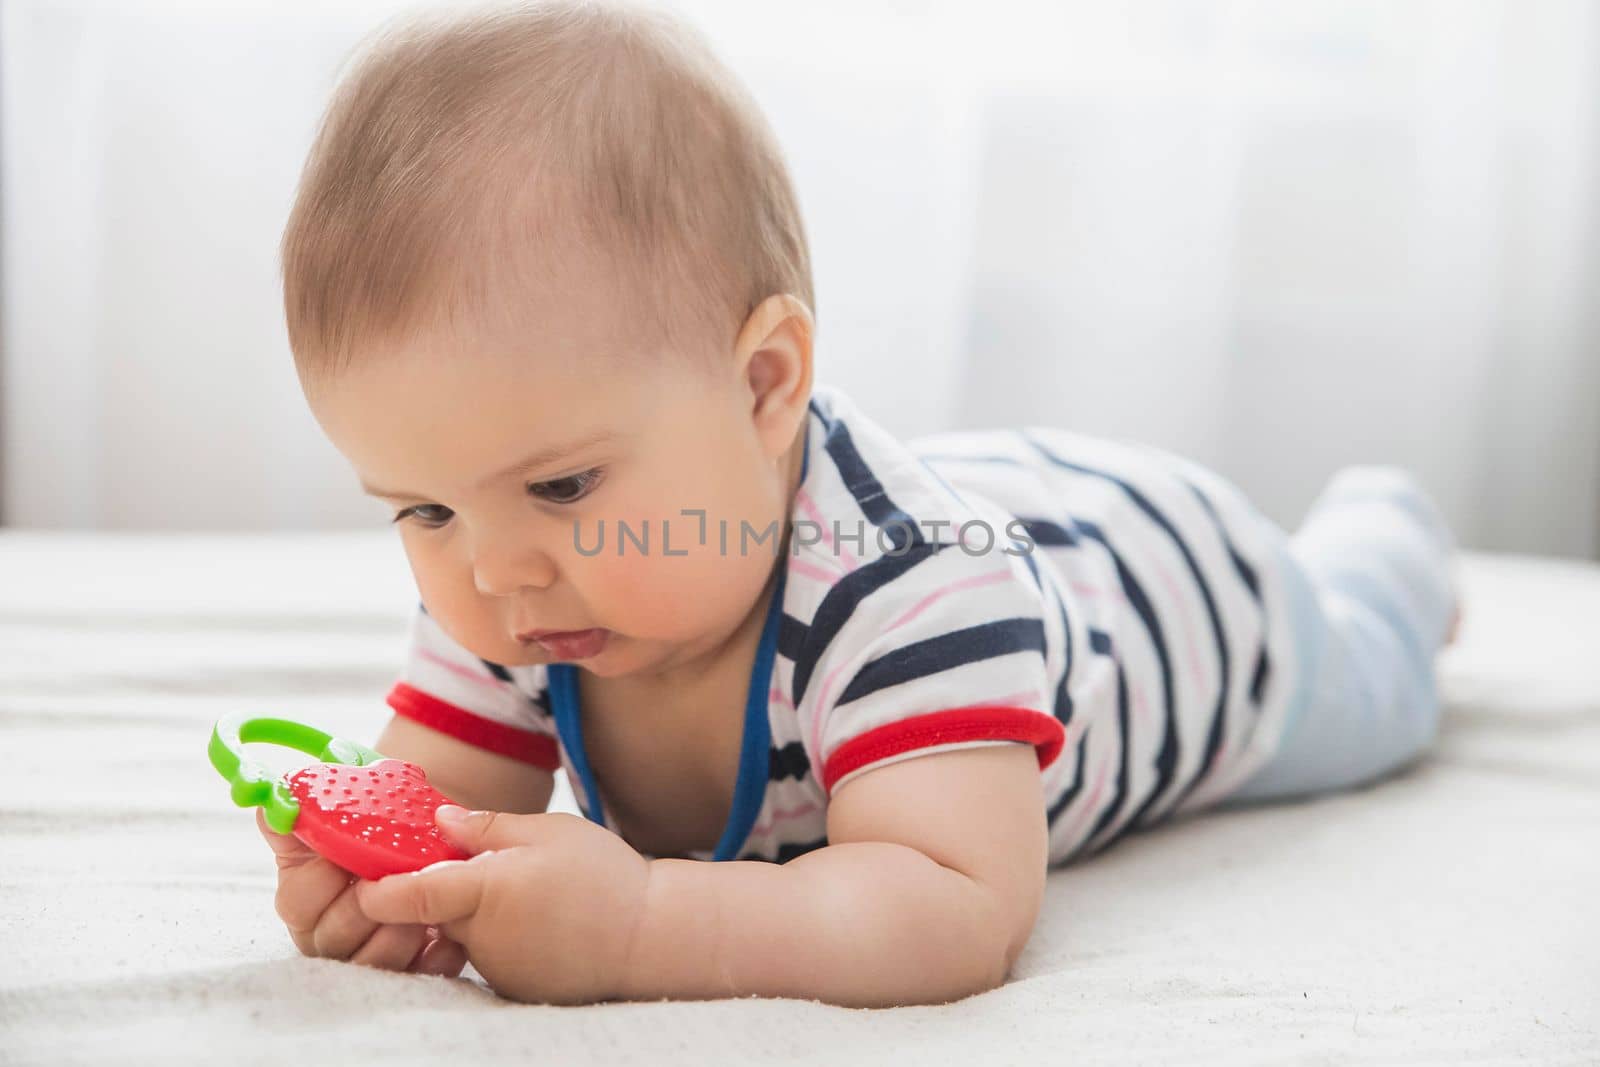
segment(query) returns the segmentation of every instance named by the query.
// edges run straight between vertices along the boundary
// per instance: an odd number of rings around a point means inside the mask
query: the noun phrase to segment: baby
[[[335,95],[306,166],[282,246],[289,337],[307,404],[369,493],[389,505],[419,590],[407,663],[387,699],[395,714],[374,747],[417,764],[460,806],[439,809],[440,830],[474,858],[363,882],[262,826],[279,860],[278,910],[301,952],[398,970],[457,975],[468,961],[503,996],[551,1003],[768,994],[871,1007],[947,1001],[1000,985],[1031,935],[1047,873],[1129,834],[1207,808],[1350,787],[1387,775],[1428,748],[1440,714],[1432,663],[1455,617],[1451,534],[1415,483],[1393,468],[1347,468],[1335,477],[1291,539],[1217,475],[1159,450],[1042,427],[947,433],[899,443],[838,389],[813,381],[813,284],[797,196],[760,112],[696,37],[659,12],[567,3],[412,19],[368,46]],[[556,768],[565,768],[584,816],[546,811]]]

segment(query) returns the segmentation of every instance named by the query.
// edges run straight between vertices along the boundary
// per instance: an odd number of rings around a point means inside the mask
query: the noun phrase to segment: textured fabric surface
[[[1468,553],[1461,569],[1466,615],[1460,643],[1440,660],[1446,708],[1438,744],[1427,758],[1376,786],[1312,800],[1201,814],[1128,838],[1106,853],[1052,874],[1033,938],[1004,987],[948,1005],[865,1011],[791,999],[624,1003],[568,1008],[507,1004],[477,981],[404,976],[298,957],[272,910],[273,864],[246,811],[234,808],[203,754],[211,723],[222,713],[283,714],[369,741],[383,723],[414,594],[399,546],[388,530],[347,534],[179,536],[0,532],[0,1063],[281,1062],[678,1063],[914,1058],[921,1064],[993,1062],[1437,1063],[1600,1062],[1600,936],[1592,922],[1600,859],[1600,567]],[[575,811],[567,783],[558,779],[557,807]]]

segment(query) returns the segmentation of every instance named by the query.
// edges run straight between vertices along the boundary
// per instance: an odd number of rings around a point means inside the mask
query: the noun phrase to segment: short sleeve
[[[395,713],[467,743],[553,771],[561,765],[555,727],[544,685],[542,668],[509,668],[483,660],[451,638],[419,601],[412,617],[405,660],[401,674],[385,698]]]
[[[1056,717],[1052,642],[1056,639],[1044,609],[1046,600],[1031,559],[999,550],[976,554],[957,544],[914,543],[901,555],[883,555],[840,579],[818,605],[796,673],[797,707],[808,753],[829,796],[844,781],[869,769],[930,752],[1016,742],[1034,745],[1042,771],[1060,754],[1065,732]]]

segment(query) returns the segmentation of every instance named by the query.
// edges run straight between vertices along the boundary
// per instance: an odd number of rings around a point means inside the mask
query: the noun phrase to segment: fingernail
[[[436,820],[443,823],[459,823],[465,820],[468,814],[467,810],[460,806],[451,804],[440,805],[436,810]]]

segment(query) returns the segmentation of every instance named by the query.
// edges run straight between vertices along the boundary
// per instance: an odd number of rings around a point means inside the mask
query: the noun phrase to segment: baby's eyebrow
[[[610,430],[599,430],[562,444],[544,447],[506,468],[481,480],[475,488],[480,489],[514,474],[521,474],[550,464],[566,455],[602,444],[614,443],[622,436]],[[399,499],[423,499],[419,495],[403,491],[377,488],[363,480],[359,483],[365,494],[370,496]]]

